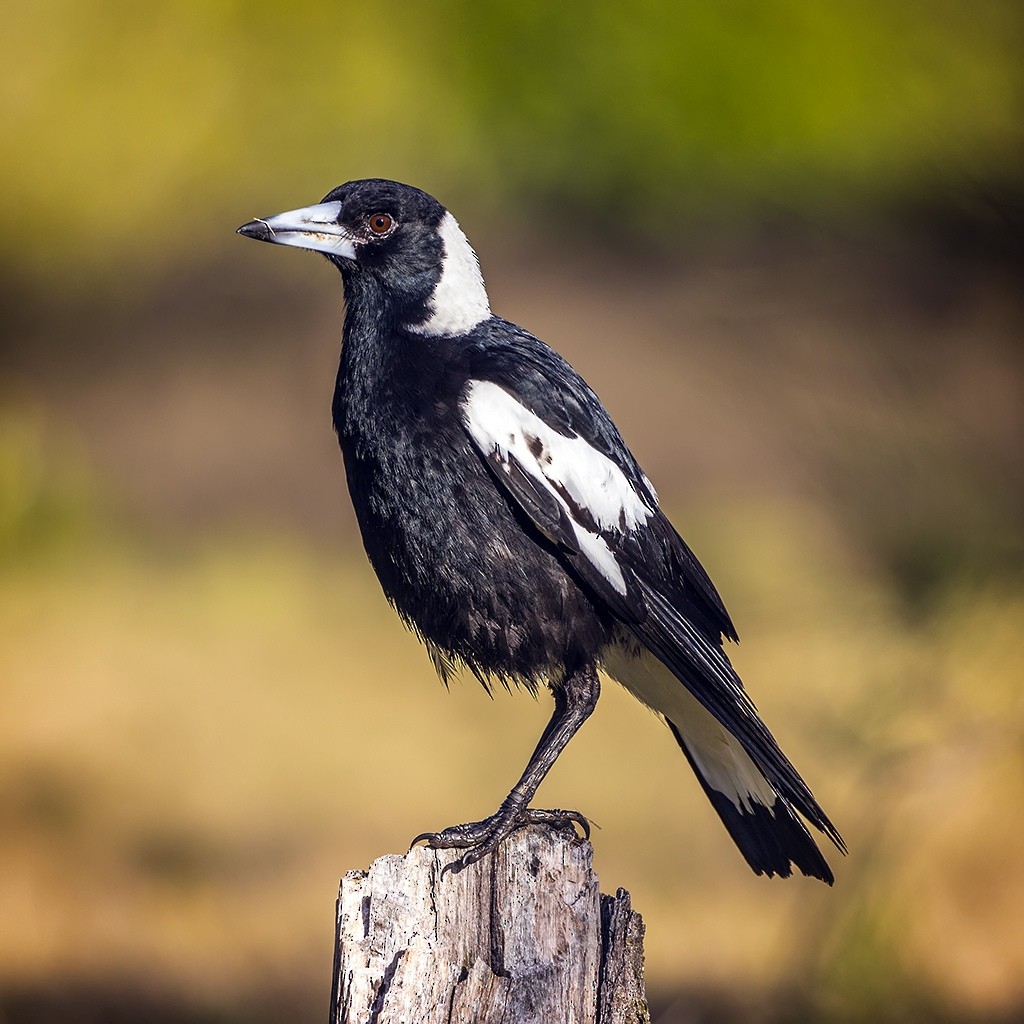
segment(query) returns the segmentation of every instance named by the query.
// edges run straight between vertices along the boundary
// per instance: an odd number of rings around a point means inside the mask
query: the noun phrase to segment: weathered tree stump
[[[600,894],[592,865],[592,847],[569,832],[534,827],[518,831],[493,854],[461,871],[444,870],[459,854],[422,848],[377,859],[367,871],[350,871],[341,881],[337,910],[336,946],[330,1024],[584,1024],[649,1024],[643,981],[643,921],[621,888],[614,898]]]

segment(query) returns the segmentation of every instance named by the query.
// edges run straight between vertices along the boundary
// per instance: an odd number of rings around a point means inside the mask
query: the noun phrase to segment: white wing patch
[[[430,336],[463,334],[491,316],[489,302],[476,254],[451,212],[446,212],[437,229],[444,246],[440,278],[429,301],[434,312],[426,322],[408,328],[415,333]]]
[[[661,661],[640,645],[619,643],[607,648],[602,654],[602,666],[607,673],[622,684],[643,703],[672,722],[683,738],[696,766],[709,786],[729,799],[742,812],[752,813],[754,803],[773,811],[778,795],[738,741],[704,707]]]
[[[580,550],[620,594],[627,590],[621,569],[601,532],[625,532],[647,521],[654,512],[635,491],[622,471],[611,459],[594,449],[582,437],[567,437],[554,430],[494,382],[470,381],[463,404],[465,422],[472,438],[485,454],[497,453],[504,463],[512,456],[532,479],[550,493],[568,514]]]

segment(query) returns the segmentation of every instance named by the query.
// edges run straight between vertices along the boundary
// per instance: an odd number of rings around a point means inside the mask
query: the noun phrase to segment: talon
[[[492,850],[482,847],[476,847],[466,852],[453,863],[453,871],[457,872],[462,870],[481,860],[488,853]]]
[[[578,811],[525,808],[511,812],[502,809],[483,821],[451,826],[438,832],[425,832],[418,835],[410,843],[410,852],[419,842],[425,842],[430,849],[466,849],[464,854],[446,866],[445,870],[458,871],[479,861],[492,852],[515,831],[530,825],[544,825],[551,828],[572,828],[575,837],[577,825],[586,841],[590,839],[591,823]]]
[[[428,832],[424,832],[413,838],[410,844],[407,852],[411,852],[415,848],[418,843],[425,841],[429,847],[433,848],[433,843],[440,837],[440,833]]]
[[[581,830],[583,834],[583,839],[589,841],[591,834],[592,822],[578,811],[568,811],[564,812],[558,812],[564,815],[564,820],[578,826]]]

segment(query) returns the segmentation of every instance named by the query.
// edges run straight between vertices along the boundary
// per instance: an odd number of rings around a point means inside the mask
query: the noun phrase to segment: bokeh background
[[[0,41],[0,308],[0,1021],[318,1021],[327,1007],[336,880],[422,831],[489,813],[520,770],[548,713],[548,704],[458,681],[447,694],[386,605],[361,553],[328,418],[343,307],[338,275],[319,258],[237,239],[236,224],[314,201],[344,179],[385,175],[423,186],[453,209],[479,250],[495,309],[557,345],[603,396],[683,532],[718,582],[744,640],[734,657],[762,711],[850,843],[834,887],[751,876],[661,725],[614,686],[540,791],[543,804],[579,807],[598,823],[595,859],[605,892],[627,886],[647,922],[648,983],[657,1021],[1010,1021],[1024,1016],[1024,458],[1024,13],[1016,0],[513,3],[40,1],[7,9]]]

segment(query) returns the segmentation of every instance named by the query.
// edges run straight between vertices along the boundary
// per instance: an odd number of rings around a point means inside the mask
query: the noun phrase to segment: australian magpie
[[[462,864],[479,860],[524,823],[587,823],[578,812],[530,809],[529,801],[560,753],[597,704],[601,668],[664,719],[741,853],[757,874],[789,876],[793,867],[831,884],[834,876],[800,816],[845,850],[841,837],[760,718],[723,648],[723,639],[737,640],[737,632],[711,579],[659,507],[658,496],[595,393],[560,355],[524,329],[493,314],[475,253],[452,214],[427,193],[393,181],[370,179],[339,185],[318,204],[247,223],[237,230],[250,238],[319,251],[341,271],[347,307],[332,413],[365,550],[389,601],[425,643],[441,676],[465,665],[481,679],[552,690],[555,710],[523,774],[492,817],[416,837],[434,848],[463,848]]]

